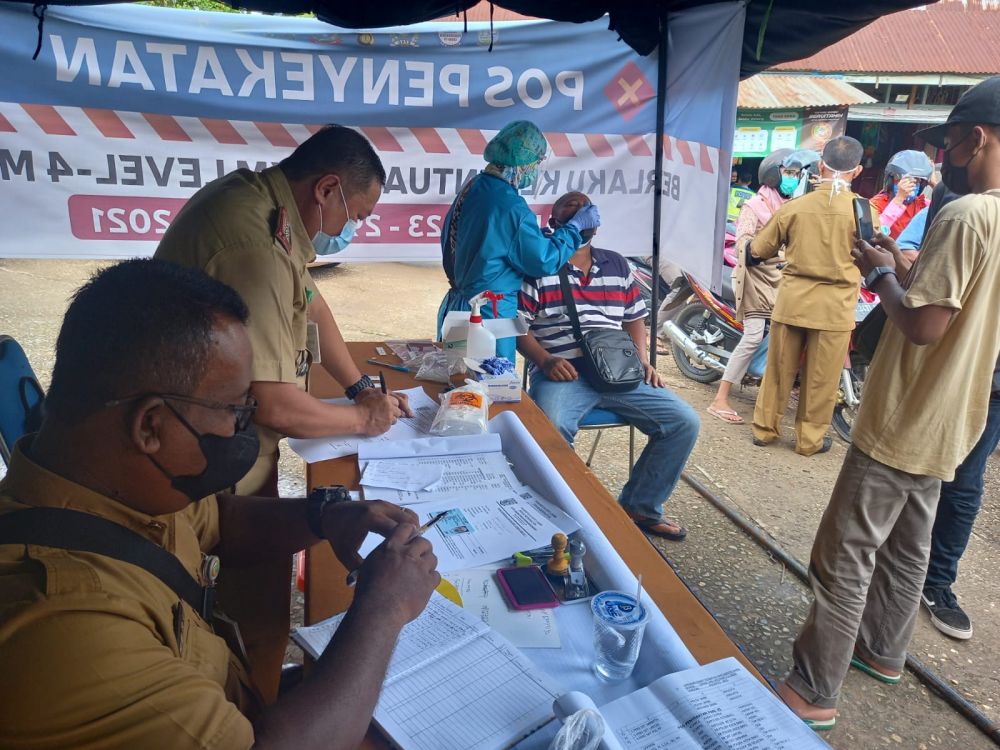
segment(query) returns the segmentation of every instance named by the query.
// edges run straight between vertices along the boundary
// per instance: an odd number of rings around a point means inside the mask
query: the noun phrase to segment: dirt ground
[[[791,643],[810,603],[809,590],[689,487],[681,483],[667,506],[690,530],[685,543],[653,542],[752,660],[769,678],[783,675],[790,665]],[[715,388],[683,379],[669,355],[661,356],[658,366],[672,388],[702,414],[702,433],[687,470],[756,521],[798,559],[807,563],[812,539],[846,450],[838,439],[828,454],[806,458],[794,454],[790,438],[763,450],[750,444],[749,428],[723,424],[705,413]],[[1000,621],[997,617],[1000,585],[991,573],[1000,567],[1000,466],[995,456],[987,469],[985,502],[954,590],[975,624],[974,639],[962,643],[939,634],[921,611],[911,651],[996,723],[1000,720],[1000,668],[994,649],[1000,647]],[[976,749],[995,745],[907,672],[901,684],[890,688],[852,670],[845,683],[838,728],[825,737],[838,750],[890,747]],[[435,313],[446,283],[437,266],[410,264],[355,265],[318,269],[314,274],[348,339],[361,340],[432,336]],[[44,385],[48,383],[59,324],[70,294],[102,263],[90,262],[0,260],[0,332],[15,336],[25,348]],[[606,431],[592,467],[613,494],[619,492],[627,473],[627,430]],[[283,492],[300,494],[304,486],[302,462],[286,453],[281,466]],[[748,418],[752,412],[755,388],[735,394],[735,408]],[[593,438],[589,434],[578,439],[577,450],[585,456]]]

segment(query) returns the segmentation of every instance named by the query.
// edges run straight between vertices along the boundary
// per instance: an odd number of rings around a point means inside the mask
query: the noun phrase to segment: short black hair
[[[76,422],[100,409],[107,401],[150,392],[190,395],[206,373],[212,333],[219,317],[246,323],[249,312],[238,292],[201,271],[158,259],[131,259],[99,271],[75,293],[65,315],[56,346],[56,359],[50,388],[45,400],[45,414],[65,423]]]
[[[822,161],[828,168],[838,171],[849,171],[855,169],[861,162],[864,151],[862,144],[855,138],[848,136],[838,136],[831,139],[825,146],[822,153]]]
[[[290,181],[299,181],[320,177],[326,174],[335,173],[350,187],[356,190],[366,189],[373,180],[378,180],[379,186],[385,186],[386,172],[378,155],[365,136],[351,128],[335,124],[325,126],[297,147],[290,155],[280,162],[281,170]]]
[[[591,203],[589,196],[582,192],[578,191],[570,191],[558,197],[552,206],[551,213],[553,215],[560,211],[569,201],[580,196],[585,200],[587,204]]]

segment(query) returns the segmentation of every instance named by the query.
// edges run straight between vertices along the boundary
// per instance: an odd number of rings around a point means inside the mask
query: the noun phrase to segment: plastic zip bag
[[[429,430],[431,435],[450,436],[482,434],[486,432],[490,400],[486,388],[476,381],[466,380],[466,385],[441,394],[440,398],[441,404]]]

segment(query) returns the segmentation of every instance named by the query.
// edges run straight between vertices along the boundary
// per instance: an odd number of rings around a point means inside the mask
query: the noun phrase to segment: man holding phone
[[[773,310],[767,364],[753,414],[753,442],[762,447],[780,438],[780,425],[794,382],[802,363],[799,403],[795,426],[796,452],[807,456],[828,451],[833,441],[826,433],[832,417],[841,371],[855,323],[854,317],[861,277],[850,256],[856,231],[852,200],[857,197],[850,189],[851,182],[859,173],[863,147],[856,139],[842,136],[829,140],[822,153],[819,183],[811,192],[780,207],[748,247],[747,263],[751,266],[773,257],[784,247],[786,261]],[[869,221],[878,223],[873,211]]]
[[[864,399],[853,427],[852,442],[815,539],[810,562],[810,578],[815,601],[793,648],[794,668],[778,691],[798,715],[816,728],[829,728],[835,721],[838,693],[850,665],[887,684],[899,683],[921,596],[942,480],[952,481],[956,468],[977,444],[986,426],[993,371],[1000,348],[996,312],[1000,305],[1000,76],[992,77],[965,92],[944,124],[918,133],[925,141],[944,149],[943,182],[961,197],[940,210],[928,232],[916,262],[904,275],[894,241],[878,234],[871,244],[859,239],[853,256],[869,287],[878,293],[888,319],[866,379],[865,391],[878,397]]]

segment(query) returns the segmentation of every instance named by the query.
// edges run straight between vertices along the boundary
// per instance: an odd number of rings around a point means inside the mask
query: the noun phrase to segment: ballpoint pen
[[[412,371],[408,367],[391,363],[384,362],[374,358],[368,358],[366,361],[370,364],[376,365],[400,372],[408,372]]]
[[[440,512],[417,529],[416,536],[421,536],[429,529],[440,521],[450,512],[448,510]],[[353,587],[357,581],[359,571],[356,569],[349,573],[346,580],[346,585],[349,587]]]

